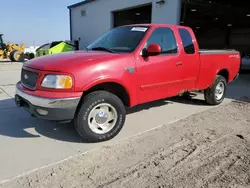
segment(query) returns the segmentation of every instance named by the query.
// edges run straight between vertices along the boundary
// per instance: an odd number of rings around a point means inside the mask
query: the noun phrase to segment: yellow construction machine
[[[0,59],[4,59],[7,58],[14,62],[23,62],[25,59],[25,53],[24,55],[25,46],[24,44],[20,45],[20,46],[16,44],[5,44],[3,41],[3,34],[0,34]]]

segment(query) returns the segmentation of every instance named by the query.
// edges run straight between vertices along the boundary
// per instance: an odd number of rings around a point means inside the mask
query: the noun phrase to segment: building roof
[[[96,0],[85,0],[83,1],[82,1],[78,3],[68,6],[68,9],[74,8],[88,3],[95,1]]]

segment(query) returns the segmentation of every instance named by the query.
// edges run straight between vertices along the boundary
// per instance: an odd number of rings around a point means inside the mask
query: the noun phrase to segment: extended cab
[[[102,36],[82,51],[68,52],[32,59],[23,64],[21,76],[21,81],[17,83],[15,100],[18,107],[22,107],[38,118],[62,121],[73,120],[76,129],[83,138],[92,142],[102,141],[110,139],[117,135],[124,125],[126,116],[126,107],[132,107],[136,105],[156,100],[179,95],[185,92],[200,90],[204,91],[205,101],[209,104],[218,106],[224,99],[227,85],[237,77],[240,66],[240,53],[233,50],[200,50],[193,31],[188,27],[164,24],[140,24],[117,27],[111,30]]]

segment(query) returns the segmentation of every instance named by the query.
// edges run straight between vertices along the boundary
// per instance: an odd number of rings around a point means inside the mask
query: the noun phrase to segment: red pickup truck
[[[200,90],[204,91],[205,100],[208,104],[217,105],[221,103],[225,96],[226,86],[237,77],[240,66],[240,55],[238,51],[232,50],[200,50],[194,34],[191,28],[182,26],[163,24],[141,24],[137,25],[128,25],[115,28],[106,33],[82,51],[68,52],[36,58],[24,63],[21,74],[21,81],[17,83],[15,100],[18,107],[22,107],[38,118],[61,121],[72,120],[78,133],[87,141],[96,142],[108,140],[116,136],[121,130],[125,122],[126,114],[126,107],[133,107],[139,104],[179,95],[185,92]]]

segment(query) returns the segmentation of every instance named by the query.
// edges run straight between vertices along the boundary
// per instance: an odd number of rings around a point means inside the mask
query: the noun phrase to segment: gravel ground
[[[201,187],[228,187],[235,188],[250,187],[250,99],[245,98],[239,101],[235,101],[227,105],[220,106],[215,108],[189,117],[177,122],[123,141],[117,144],[104,147],[70,159],[52,166],[44,168],[0,185],[1,188],[24,187],[24,188],[35,187],[62,188],[85,187],[89,188],[96,187],[122,187],[126,188],[135,187],[141,188],[152,187],[161,188],[166,187],[173,188],[188,187],[192,188]]]

